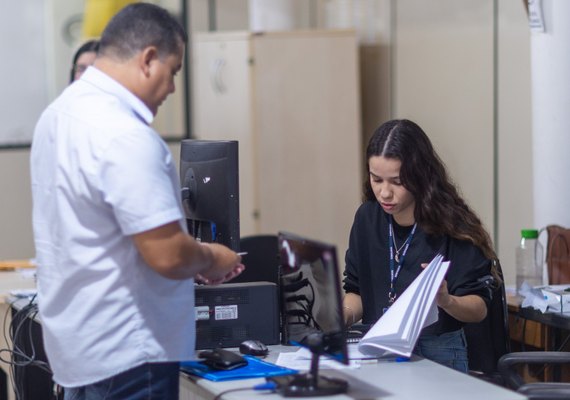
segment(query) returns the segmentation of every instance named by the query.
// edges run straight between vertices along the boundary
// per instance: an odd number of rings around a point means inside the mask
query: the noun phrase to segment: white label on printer
[[[228,305],[224,306],[216,306],[215,309],[215,320],[225,320],[238,319],[238,306],[236,305]]]
[[[198,320],[209,320],[210,317],[209,306],[196,306],[195,309],[195,319]]]

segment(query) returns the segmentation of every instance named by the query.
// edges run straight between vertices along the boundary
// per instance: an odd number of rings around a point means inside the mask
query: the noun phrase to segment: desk
[[[0,271],[0,304],[4,304],[7,296],[11,290],[16,289],[31,289],[35,288],[35,280],[27,275],[25,275],[30,273],[30,270],[25,270],[21,272],[17,271]]]
[[[338,377],[347,380],[350,386],[348,394],[325,397],[329,399],[341,400],[374,399],[421,399],[478,400],[482,399],[505,400],[525,399],[525,397],[515,392],[491,384],[424,359],[414,358],[409,362],[381,362],[374,364],[362,365],[360,369],[329,370],[325,369],[321,370],[322,375]],[[187,375],[183,373],[180,380],[180,400],[210,400],[223,391],[235,388],[247,388],[264,382],[264,379],[252,379],[223,382],[214,382]],[[223,400],[249,400],[257,398],[265,400],[282,399],[278,394],[264,394],[247,391],[233,392],[223,396]],[[297,349],[286,346],[270,346],[271,351],[267,360],[271,362],[277,359],[279,351],[293,351]]]
[[[322,370],[323,375],[340,377],[349,381],[350,386],[348,394],[326,397],[338,400],[373,399],[383,398],[398,399],[448,399],[477,400],[481,399],[506,400],[521,400],[526,398],[518,394],[439,365],[430,361],[417,358],[405,363],[384,362],[363,366],[359,369],[329,370]],[[225,382],[213,382],[188,376],[181,372],[180,385],[180,400],[209,400],[222,391],[233,388],[249,387],[265,381],[261,379],[254,379]],[[17,273],[1,273],[10,275],[0,275],[12,278],[11,282],[0,280],[7,291],[14,288],[33,287],[32,282],[24,285]],[[258,395],[250,391],[228,393],[223,399],[249,400]],[[270,346],[271,352],[267,361],[276,361],[279,351],[293,351],[297,348],[286,346]],[[278,394],[263,395],[263,399],[281,399]],[[0,300],[0,305],[6,309],[10,306]],[[13,394],[9,393],[11,400]]]
[[[530,346],[538,350],[558,351],[563,350],[568,351],[568,347],[564,343],[570,334],[570,314],[566,313],[543,313],[532,308],[519,308],[523,299],[519,296],[507,296],[509,319],[510,336],[517,346],[512,350],[532,350],[525,347]],[[570,382],[570,370],[566,367],[562,367],[562,372],[558,371],[557,374],[547,373],[541,378],[547,381],[555,380],[557,381]]]
[[[522,300],[521,296],[511,295],[507,295],[508,312],[510,337],[513,343],[513,350],[526,350],[528,345],[537,349],[544,350],[548,349],[547,338],[549,334],[549,327],[534,319],[532,319],[538,315],[529,313],[520,308]],[[533,318],[528,319],[520,314],[522,310],[526,315]]]
[[[557,341],[556,333],[552,331],[567,331],[570,335],[570,313],[543,313],[538,310],[531,308],[519,308],[522,300],[519,296],[508,296],[507,299],[509,312],[509,316],[533,322],[536,323],[530,325],[531,330],[536,330],[536,332],[531,332],[531,337],[536,338],[532,340],[525,340],[525,344],[529,344],[541,349],[550,350],[557,350],[561,342]]]

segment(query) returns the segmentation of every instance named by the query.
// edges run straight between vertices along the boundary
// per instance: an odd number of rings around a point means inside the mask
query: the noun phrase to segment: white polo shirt
[[[33,223],[38,269],[38,299],[46,352],[57,383],[69,387],[81,386],[102,380],[146,362],[176,361],[193,358],[195,333],[193,280],[177,281],[164,278],[145,264],[135,246],[131,236],[178,220],[184,229],[178,176],[170,151],[158,134],[148,125],[152,120],[152,114],[142,101],[118,83],[94,67],[90,67],[80,80],[69,86],[43,113],[35,129],[31,154],[31,175],[33,202]]]

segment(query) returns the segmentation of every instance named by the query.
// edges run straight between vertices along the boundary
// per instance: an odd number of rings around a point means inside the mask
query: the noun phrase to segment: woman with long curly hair
[[[451,264],[436,296],[439,315],[437,322],[423,329],[413,353],[461,371],[468,371],[467,349],[463,329],[464,323],[482,321],[486,316],[494,284],[499,283],[500,277],[495,267],[497,260],[490,238],[479,219],[462,198],[448,176],[445,166],[436,153],[428,137],[418,125],[408,120],[391,120],[381,125],[375,132],[369,142],[366,153],[369,176],[365,184],[363,204],[357,210],[351,231],[344,275],[344,289],[346,293],[343,303],[346,324],[350,325],[361,319],[364,324],[374,324],[421,272],[437,253],[441,253]]]

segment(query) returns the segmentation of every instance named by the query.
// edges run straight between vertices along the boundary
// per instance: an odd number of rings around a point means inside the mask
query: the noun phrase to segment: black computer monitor
[[[186,139],[181,142],[180,174],[182,193],[182,199],[188,224],[189,233],[198,240],[205,242],[216,242],[227,246],[235,251],[239,251],[240,230],[239,225],[239,184],[238,141],[225,141]]]
[[[279,232],[278,241],[281,263],[281,282],[280,286],[282,310],[282,336],[285,344],[298,344],[308,348],[312,353],[311,369],[308,373],[290,377],[290,381],[281,392],[286,396],[319,396],[346,392],[348,385],[346,381],[318,375],[318,363],[320,355],[325,355],[343,364],[349,364],[345,327],[342,309],[342,296],[336,246],[309,239],[287,232]]]

